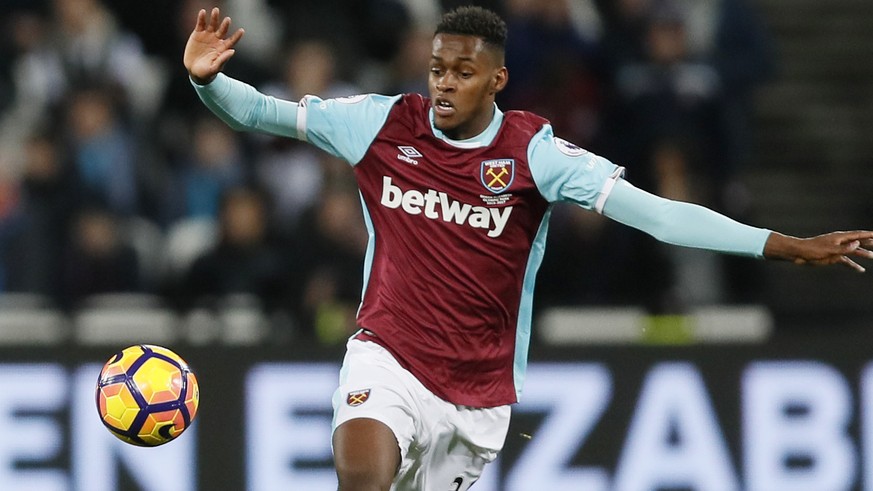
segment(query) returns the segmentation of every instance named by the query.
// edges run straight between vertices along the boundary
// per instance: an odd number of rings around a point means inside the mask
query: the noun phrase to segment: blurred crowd
[[[474,3],[500,12],[510,25],[507,53],[510,84],[497,100],[502,109],[528,109],[551,119],[558,135],[627,167],[627,178],[640,187],[670,198],[701,203],[742,220],[748,212],[740,177],[751,161],[749,134],[753,90],[768,78],[773,61],[767,29],[747,0],[499,0],[471,2],[427,0],[222,0],[156,0],[137,6],[122,0],[2,0],[0,58],[0,292],[26,292],[47,296],[60,308],[74,310],[91,295],[135,291],[159,296],[175,309],[210,308],[229,295],[251,294],[267,312],[281,312],[300,334],[335,343],[352,328],[362,286],[362,260],[367,240],[358,195],[347,164],[297,141],[231,131],[200,104],[180,60],[198,9],[217,5],[247,32],[226,72],[272,95],[295,100],[308,93],[328,97],[365,93],[425,92],[432,31],[442,11],[463,4]],[[644,235],[572,206],[557,206],[536,296],[538,305],[641,304],[656,312],[679,311],[695,304],[755,301],[752,263],[664,246]]]

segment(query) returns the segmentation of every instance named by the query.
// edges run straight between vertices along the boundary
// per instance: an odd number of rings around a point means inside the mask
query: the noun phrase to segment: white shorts
[[[486,464],[494,460],[503,446],[508,429],[511,409],[509,405],[484,409],[455,405],[438,398],[420,383],[412,374],[402,367],[388,351],[373,342],[351,339],[347,344],[347,349],[340,375],[340,385],[333,397],[334,429],[344,422],[356,418],[371,418],[382,422],[392,430],[398,442],[401,454],[400,470],[391,489],[395,491],[465,491],[479,478]]]

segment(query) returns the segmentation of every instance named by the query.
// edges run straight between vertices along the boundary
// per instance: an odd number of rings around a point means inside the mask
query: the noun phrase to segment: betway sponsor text
[[[392,184],[392,177],[383,176],[383,187],[381,199],[381,205],[393,209],[400,209],[411,215],[422,215],[429,219],[455,223],[459,225],[466,224],[473,228],[488,230],[487,236],[493,238],[498,237],[502,234],[514,207],[491,208],[480,206],[475,206],[454,200],[445,193],[430,189],[423,191],[412,189],[404,191],[398,186]]]

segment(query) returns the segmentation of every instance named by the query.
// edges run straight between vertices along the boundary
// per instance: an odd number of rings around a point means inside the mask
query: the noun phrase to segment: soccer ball
[[[171,350],[159,346],[143,344],[129,347],[117,353],[108,360],[100,372],[96,389],[96,404],[101,421],[113,434],[124,442],[139,446],[153,447],[164,444],[174,439],[190,426],[196,415],[199,404],[199,385],[193,372],[184,360]]]

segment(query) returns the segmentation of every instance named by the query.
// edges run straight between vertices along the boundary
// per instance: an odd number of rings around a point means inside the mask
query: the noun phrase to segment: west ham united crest
[[[368,400],[370,393],[370,389],[363,390],[353,391],[348,393],[346,401],[347,405],[353,407],[360,406]]]
[[[481,181],[485,188],[496,194],[505,191],[511,184],[514,178],[515,170],[514,159],[495,159],[481,162]]]

